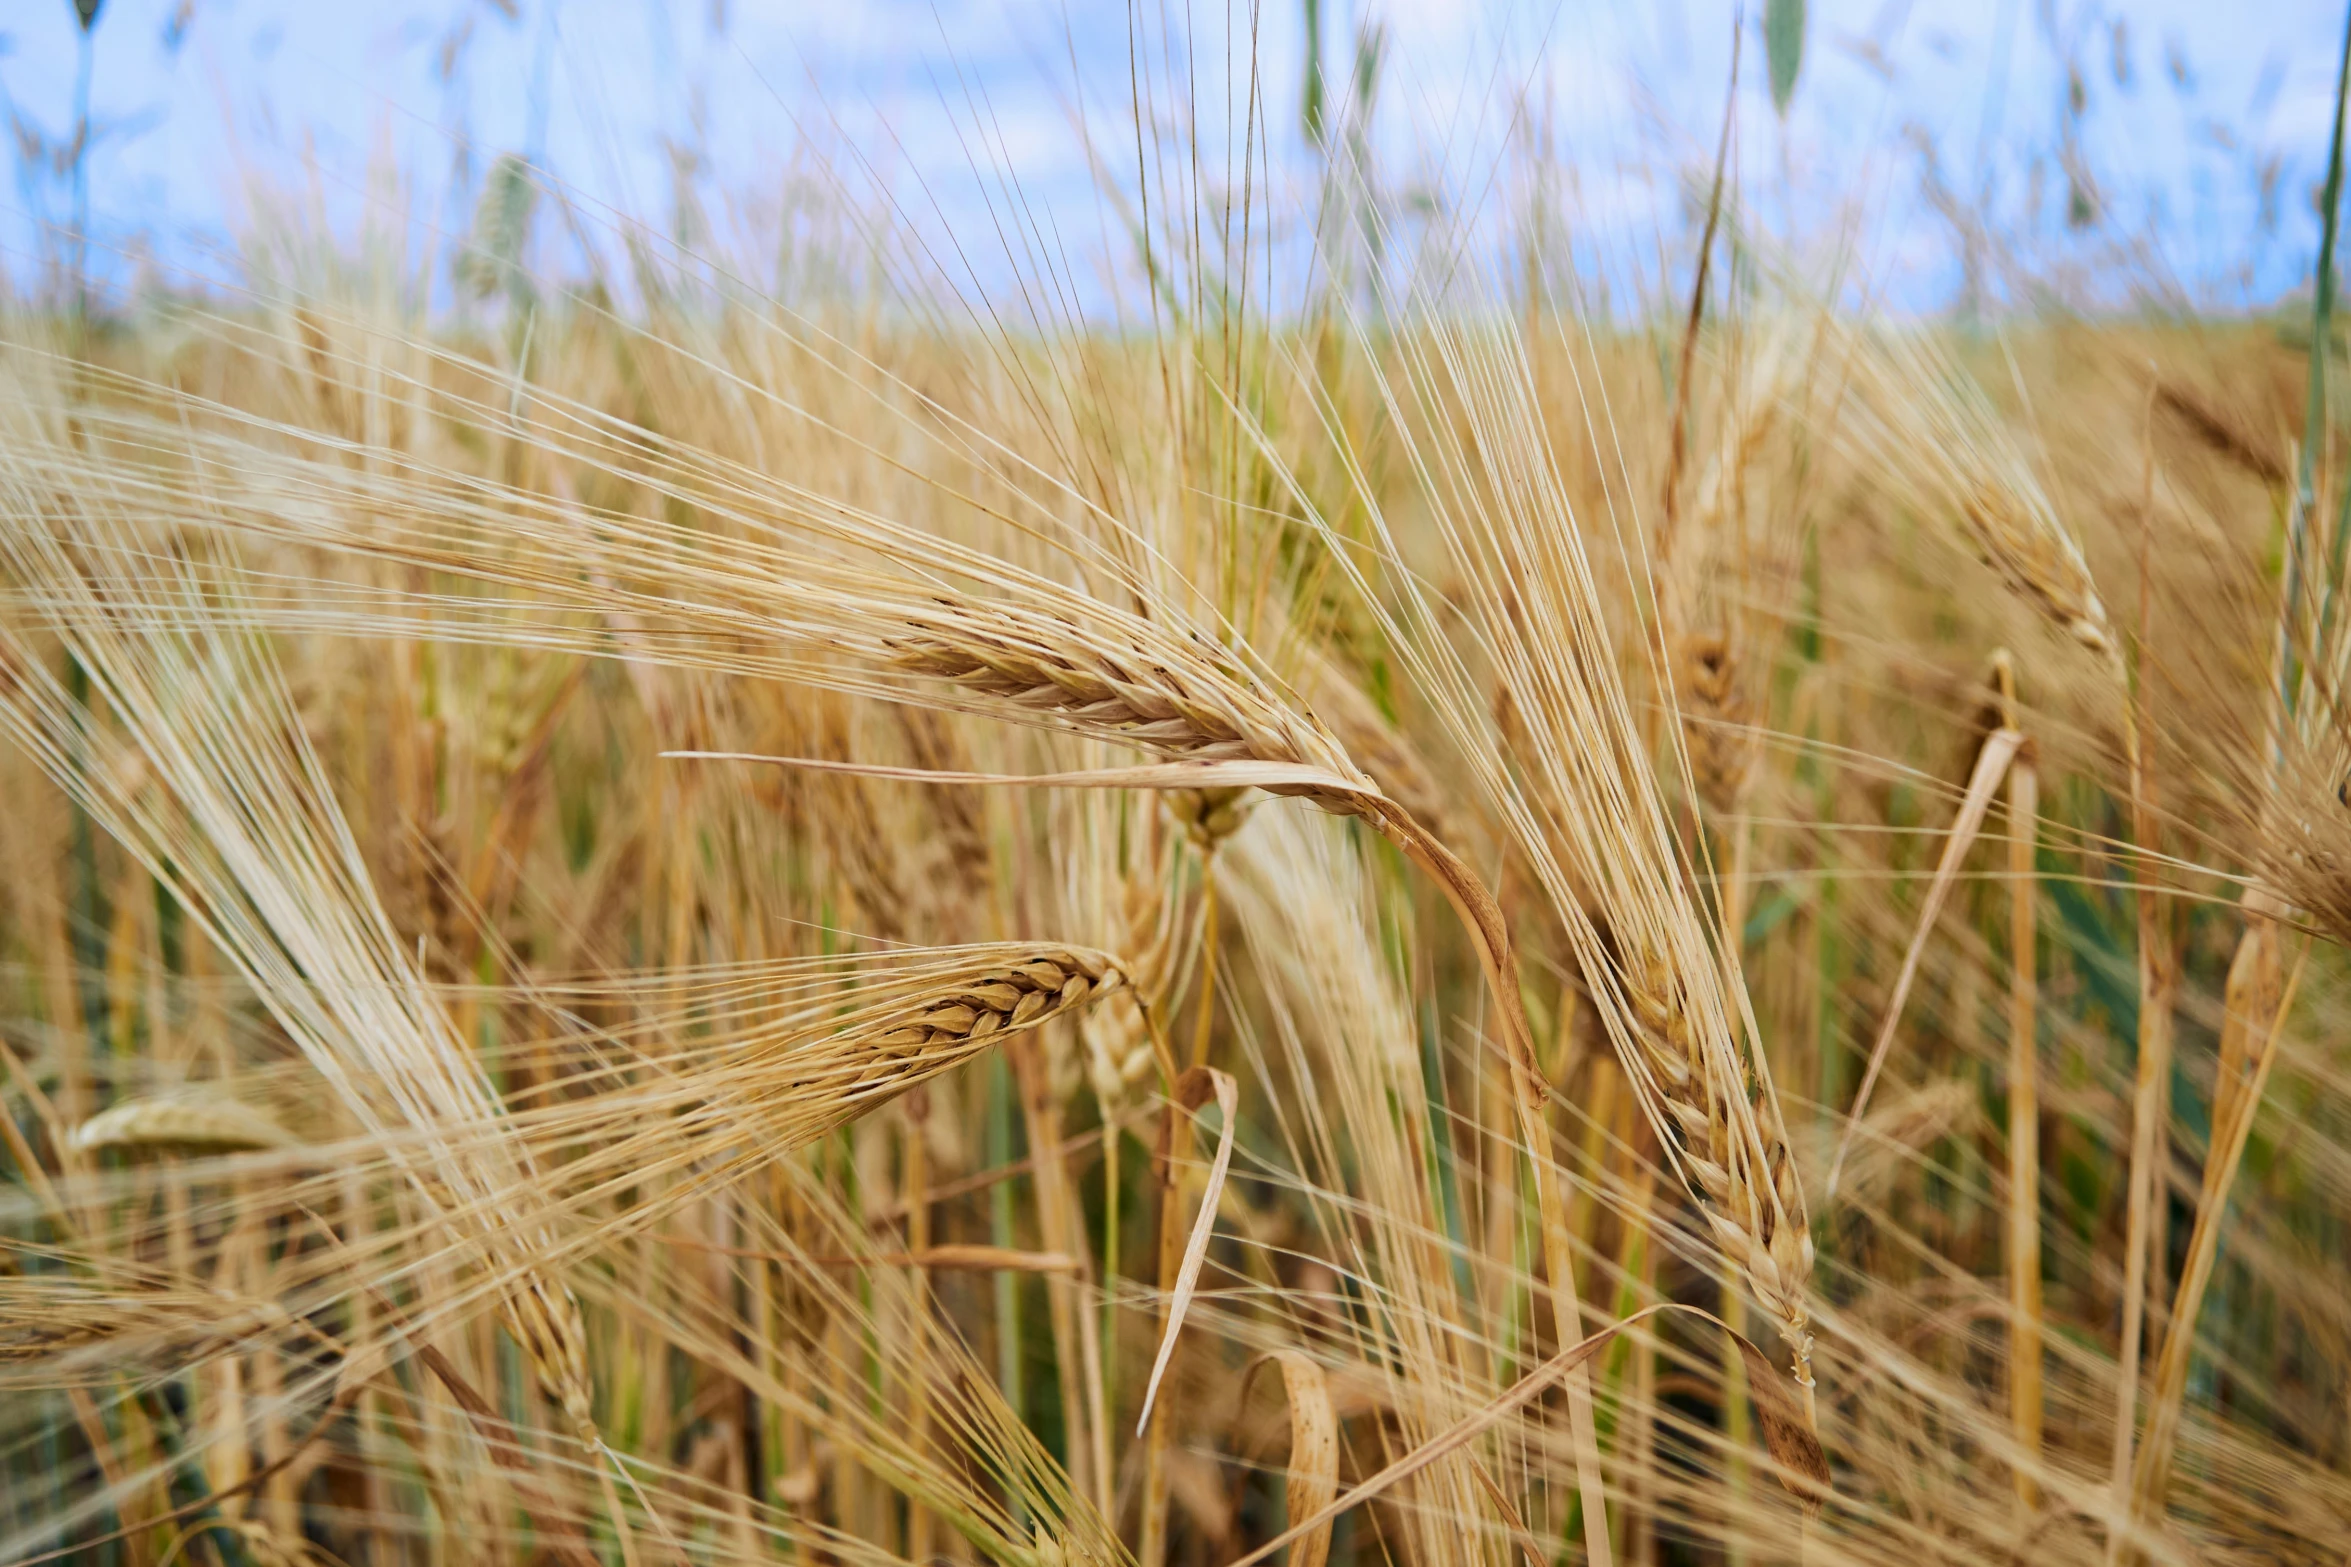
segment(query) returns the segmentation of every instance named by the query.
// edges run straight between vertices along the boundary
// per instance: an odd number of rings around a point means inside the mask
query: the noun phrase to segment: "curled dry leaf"
[[[1339,1450],[1336,1412],[1324,1368],[1300,1350],[1281,1350],[1257,1357],[1244,1373],[1241,1392],[1244,1402],[1257,1369],[1270,1362],[1281,1369],[1290,1422],[1290,1450],[1285,1479],[1286,1515],[1293,1520],[1322,1512],[1336,1495]],[[1328,1522],[1298,1538],[1290,1553],[1290,1567],[1325,1567],[1333,1530]]]
[[[1553,1356],[1482,1407],[1301,1520],[1295,1517],[1288,1529],[1227,1566],[1251,1567],[1331,1524],[1338,1516],[1377,1496],[1468,1444],[1536,1399],[1572,1371],[1588,1362],[1622,1333],[1649,1318],[1671,1311],[1684,1312],[1721,1327],[1734,1341],[1746,1368],[1766,1445],[1784,1486],[1808,1506],[1820,1505],[1833,1493],[1833,1477],[1825,1454],[1788,1379],[1756,1345],[1702,1308],[1664,1301],[1634,1313]]]

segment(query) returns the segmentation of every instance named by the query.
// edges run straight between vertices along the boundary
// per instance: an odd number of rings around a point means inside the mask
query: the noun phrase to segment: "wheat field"
[[[869,271],[796,291],[578,202],[518,158],[491,167],[456,261],[290,219],[229,289],[96,306],[19,293],[0,324],[0,1560],[133,1566],[993,1562],[1009,1567],[1687,1563],[2341,1563],[2351,1532],[2351,631],[2336,612],[2351,524],[2330,276],[2275,315],[2028,313],[1989,327],[1874,312],[1713,194],[1653,299],[1603,308],[1543,268],[1540,204],[1395,256],[1349,138],[1371,90],[1310,109],[1323,180],[1240,199],[1138,112],[1147,201],[1103,200],[1148,258],[1116,324],[1080,302],[1045,250],[997,236],[1012,282],[935,267],[884,210],[835,216]],[[583,230],[577,266],[531,267],[528,226]]]

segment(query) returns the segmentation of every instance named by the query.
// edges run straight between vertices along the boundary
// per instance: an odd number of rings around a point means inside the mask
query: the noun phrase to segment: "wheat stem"
[[[2014,1484],[2019,1507],[2029,1513],[2039,1506],[2039,1486],[2033,1472],[2040,1462],[2043,1414],[2043,1306],[2041,1271],[2037,1016],[2037,776],[2033,749],[2028,743],[2010,763],[2008,779],[2008,865],[2010,982],[2008,1022],[2008,1272],[2011,1338],[2008,1365],[2011,1434],[2020,1452]],[[1995,662],[2004,725],[2019,727],[2013,664],[2004,649]]]
[[[2138,1027],[2130,1157],[2117,1399],[2112,1438],[2110,1481],[2117,1522],[2109,1534],[2108,1561],[2119,1561],[2132,1465],[2150,1266],[2168,1160],[2167,1091],[2171,1065],[2171,969],[2167,912],[2155,885],[2159,837],[2152,784],[2142,740],[2143,731],[2134,705],[2124,709],[2136,860]]]
[[[903,1096],[901,1149],[903,1198],[906,1214],[907,1251],[918,1258],[931,1248],[928,1152],[925,1130],[929,1112],[929,1091],[920,1084]],[[933,1548],[934,1518],[920,1498],[909,1496],[907,1504],[907,1557],[915,1563],[929,1563]],[[930,1389],[927,1377],[913,1377],[908,1390],[907,1420],[910,1446],[918,1453],[926,1450],[930,1436]],[[928,1272],[918,1265],[912,1269],[914,1310],[925,1315],[932,1309]]]

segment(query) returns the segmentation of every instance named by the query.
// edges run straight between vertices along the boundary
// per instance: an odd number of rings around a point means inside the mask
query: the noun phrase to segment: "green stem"
[[[1117,1409],[1117,1291],[1121,1256],[1120,1149],[1122,1133],[1119,1121],[1105,1104],[1103,1139],[1104,1179],[1102,1340],[1105,1351],[1102,1358],[1103,1406],[1115,1420]]]
[[[69,932],[83,1017],[93,1059],[106,1053],[109,1028],[109,1001],[104,980],[110,912],[100,879],[92,820],[77,799],[70,806],[70,851],[73,876]],[[77,764],[85,774],[90,770],[88,736],[91,725],[91,684],[87,668],[70,648],[66,655],[66,687],[74,709]]]
[[[999,1268],[994,1275],[999,1383],[1015,1420],[1027,1425],[1023,1380],[1023,1353],[1018,1274]],[[990,1164],[998,1168],[1008,1165],[1016,1155],[1011,1081],[1007,1061],[999,1052],[989,1062],[989,1106],[987,1136]],[[993,1245],[1008,1250],[1016,1246],[1012,1181],[997,1181],[990,1192],[991,1236]],[[1016,1514],[1020,1509],[1019,1499],[1014,1499]]]
[[[2288,521],[2286,558],[2287,584],[2279,631],[2280,704],[2283,715],[2292,718],[2301,674],[2292,636],[2301,600],[2309,514],[2314,506],[2316,454],[2325,437],[2326,374],[2335,286],[2334,256],[2339,222],[2347,89],[2351,89],[2351,14],[2347,14],[2343,46],[2340,57],[2328,170],[2322,196],[2322,237],[2314,283],[2313,332],[2306,403],[2305,434],[2297,465],[2296,486]],[[2339,575],[2342,555],[2341,530],[2338,526],[2333,556],[2334,570]],[[2277,743],[2282,750],[2285,738],[2281,728]]]

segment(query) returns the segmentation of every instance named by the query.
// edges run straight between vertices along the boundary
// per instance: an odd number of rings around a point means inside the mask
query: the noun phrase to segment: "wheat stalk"
[[[2215,1262],[2232,1192],[2277,1052],[2278,1038],[2298,992],[2308,951],[2298,956],[2290,978],[2283,976],[2275,902],[2258,892],[2247,898],[2247,925],[2227,974],[2224,997],[2225,1012],[2208,1147],[2194,1226],[2158,1360],[2145,1437],[2133,1461],[2128,1516],[2134,1525],[2160,1524],[2180,1430],[2197,1327]]]
[[[2022,746],[2010,765],[2008,782],[2009,932],[2010,987],[2008,1017],[2008,1216],[2007,1265],[2011,1320],[2008,1376],[2011,1432],[2023,1456],[2014,1476],[2018,1504],[2028,1512],[2039,1505],[2040,1487],[2033,1471],[2042,1453],[2044,1420],[2043,1362],[2044,1310],[2040,1209],[2039,1054],[2037,915],[2038,771],[2033,746]],[[1994,673],[2004,726],[2019,728],[2013,659],[2004,648],[1995,654]]]

